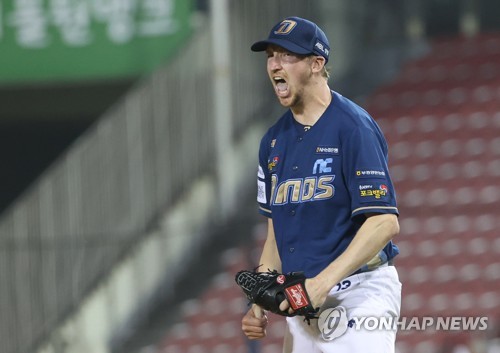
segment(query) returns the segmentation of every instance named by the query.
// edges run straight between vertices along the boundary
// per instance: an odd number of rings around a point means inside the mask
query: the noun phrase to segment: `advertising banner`
[[[0,84],[41,81],[70,81],[90,79],[98,79],[138,75],[150,70],[173,54],[189,36],[190,30],[189,20],[192,9],[192,0],[1,0],[0,5]]]

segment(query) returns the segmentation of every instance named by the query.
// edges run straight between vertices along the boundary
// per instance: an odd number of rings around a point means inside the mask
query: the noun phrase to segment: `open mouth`
[[[273,79],[275,86],[275,90],[277,94],[279,97],[283,97],[287,96],[289,92],[288,85],[288,84],[285,79],[280,76],[274,76]]]

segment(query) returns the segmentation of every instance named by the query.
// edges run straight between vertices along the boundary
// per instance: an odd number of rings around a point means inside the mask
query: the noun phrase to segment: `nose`
[[[268,60],[268,67],[270,71],[278,71],[280,68],[281,70],[281,61],[278,54],[277,56],[275,52],[275,54],[269,57]]]

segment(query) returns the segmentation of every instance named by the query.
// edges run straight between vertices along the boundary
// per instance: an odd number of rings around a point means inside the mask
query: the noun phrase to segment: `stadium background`
[[[396,350],[401,353],[490,353],[499,351],[500,280],[500,216],[500,5],[495,0],[357,1],[237,1],[129,0],[96,2],[54,0],[35,1],[3,0],[0,9],[0,150],[3,166],[0,176],[0,351],[7,353],[76,353],[279,352],[284,320],[273,316],[266,341],[247,343],[240,331],[240,321],[247,304],[232,279],[236,270],[255,266],[265,230],[255,207],[256,154],[260,135],[281,113],[265,75],[264,59],[248,49],[281,17],[298,15],[315,20],[328,34],[333,50],[331,87],[367,108],[384,130],[390,146],[390,168],[399,195],[401,233],[396,241],[402,252],[396,262],[403,284],[403,316],[489,316],[489,330],[468,332],[414,331],[399,333]]]

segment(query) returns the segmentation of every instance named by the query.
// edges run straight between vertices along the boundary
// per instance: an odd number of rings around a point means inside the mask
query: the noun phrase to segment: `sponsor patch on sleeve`
[[[373,177],[385,178],[386,177],[386,173],[384,170],[376,169],[357,169],[355,172],[355,176],[359,178],[368,177],[374,178]]]
[[[382,201],[386,201],[389,197],[389,189],[387,185],[382,183],[369,183],[365,184],[359,184],[358,189],[359,187],[359,194],[361,202]]]
[[[258,180],[257,183],[257,200],[259,203],[263,203],[266,204],[267,202],[266,190],[265,183],[262,181]]]

